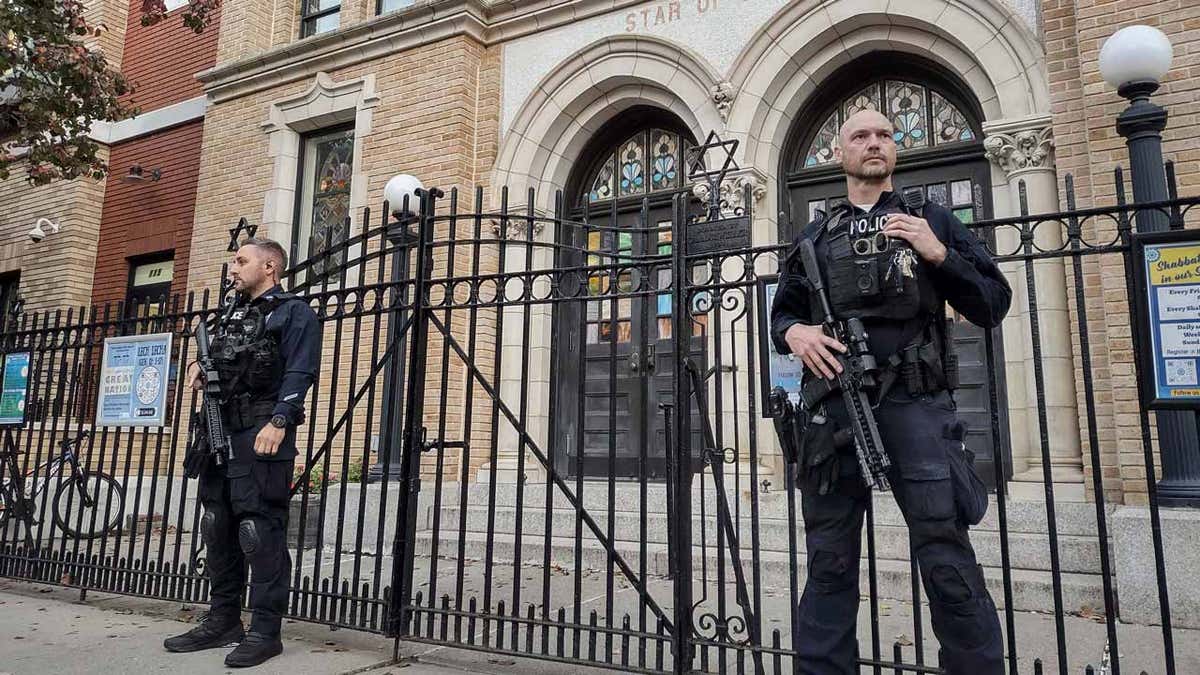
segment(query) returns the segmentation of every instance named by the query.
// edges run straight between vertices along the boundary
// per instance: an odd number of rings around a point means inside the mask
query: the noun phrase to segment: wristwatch
[[[287,417],[281,414],[276,414],[271,417],[270,422],[271,425],[277,428],[282,429],[286,428],[288,422]]]

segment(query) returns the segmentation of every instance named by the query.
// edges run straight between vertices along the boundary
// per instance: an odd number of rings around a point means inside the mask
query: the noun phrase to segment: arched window
[[[684,140],[678,132],[653,127],[639,130],[601,152],[585,183],[581,200],[586,199],[593,203],[674,190],[681,187],[684,173]]]
[[[840,128],[848,117],[861,110],[874,110],[882,112],[893,122],[899,155],[916,150],[948,146],[975,141],[976,132],[963,112],[938,91],[923,85],[899,79],[886,79],[869,84],[841,101],[828,113],[804,152],[804,168],[816,168],[833,162]]]

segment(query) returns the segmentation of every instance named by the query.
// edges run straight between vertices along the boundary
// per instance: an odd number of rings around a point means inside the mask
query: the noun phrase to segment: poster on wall
[[[1140,376],[1143,405],[1152,409],[1200,409],[1200,237],[1196,231],[1171,231],[1135,235],[1133,255],[1139,266],[1136,272],[1137,291]]]
[[[2,379],[0,383],[0,426],[20,426],[24,424],[29,385],[31,356],[30,352],[12,352],[4,355]]]
[[[172,333],[155,334],[109,338],[105,339],[96,412],[96,426],[152,427],[165,425]]]
[[[760,350],[764,363],[760,364],[762,395],[762,401],[767,401],[769,393],[777,386],[783,387],[793,404],[798,404],[799,400],[803,363],[791,354],[780,354],[776,350],[769,332],[770,312],[778,286],[778,276],[761,276],[758,283],[759,318]],[[764,404],[762,408],[764,417],[769,416],[768,406]]]

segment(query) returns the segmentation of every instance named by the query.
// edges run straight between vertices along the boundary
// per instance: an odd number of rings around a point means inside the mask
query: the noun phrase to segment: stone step
[[[1009,565],[1015,569],[1051,570],[1049,538],[1045,533],[1015,533],[1009,532]],[[1059,535],[1059,569],[1064,572],[1099,573],[1099,544],[1095,537],[1076,535]],[[492,527],[497,536],[510,538],[516,533],[517,511],[511,508],[497,508],[489,512],[485,507],[467,508],[466,532],[487,533],[489,513],[493,514]],[[909,557],[909,540],[906,526],[880,524],[875,527],[877,558],[906,561]],[[786,552],[789,546],[788,521],[781,519],[759,519],[758,528],[760,550]],[[1001,562],[1000,535],[997,531],[972,530],[971,539],[980,563],[989,566],[999,566]],[[616,541],[636,543],[641,540],[641,517],[638,513],[620,512],[615,514],[614,533]],[[524,510],[520,521],[523,535],[544,537],[546,529],[546,513],[541,504]],[[647,514],[645,540],[651,544],[666,544],[668,525],[665,514]],[[552,536],[572,539],[577,529],[575,511],[555,511],[552,521]],[[700,519],[693,519],[692,530],[693,542],[706,541],[710,547],[717,543],[716,518],[710,514],[703,529]],[[442,508],[437,530],[443,534],[456,534],[460,526],[459,509],[455,507]],[[750,548],[753,529],[749,516],[744,513],[738,533],[742,548]],[[794,529],[799,551],[805,551],[803,521],[797,521]],[[592,515],[602,533],[607,536],[607,513]],[[584,541],[599,541],[585,522],[582,529]],[[434,526],[432,510],[424,526],[430,528]],[[867,551],[865,531],[862,551]]]
[[[1046,571],[1015,569],[1010,571],[1014,610],[1054,612],[1052,575]],[[1065,573],[1060,575],[1064,612],[1092,611],[1103,606],[1101,577],[1093,574]],[[766,551],[760,554],[758,573],[763,589],[788,589],[793,568],[802,584],[806,576],[805,558],[799,555],[793,560],[786,552]],[[911,600],[911,566],[904,561],[879,559],[877,565],[878,597],[896,600]],[[515,557],[515,541],[511,538],[495,538],[489,552],[486,537],[483,533],[468,533],[463,539],[465,558],[475,560],[490,559],[494,564],[511,563]],[[434,541],[438,542],[438,556],[451,558],[456,557],[460,538],[454,535],[435,536],[430,531],[417,534],[417,555],[432,555]],[[550,558],[553,564],[573,574],[576,566],[574,539],[552,536],[550,543]],[[662,544],[647,544],[644,551],[647,576],[663,578],[670,569],[667,547]],[[521,538],[521,559],[524,565],[540,567],[545,555],[545,541],[542,537],[526,536]],[[584,543],[580,564],[581,570],[607,571],[609,553],[594,543]],[[711,584],[718,557],[711,547],[706,550],[693,546],[693,577],[700,579],[702,565],[706,564]],[[984,566],[984,574],[990,593],[999,608],[1004,604],[1003,575],[1001,568]],[[614,551],[635,571],[640,569],[642,552],[636,544],[618,541]],[[743,565],[747,579],[753,578],[749,553],[743,552]],[[861,563],[861,588],[866,592],[868,563],[865,558]],[[726,554],[726,579],[733,579]],[[621,574],[614,565],[615,574]]]
[[[1097,532],[1095,506],[1089,503],[1075,502],[1056,502],[1056,531],[1061,535],[1095,536]],[[1006,527],[1009,532],[1044,533],[1049,530],[1046,503],[1039,501],[1022,501],[1006,500]],[[467,490],[468,507],[515,507],[517,502],[517,485],[497,483],[495,499],[490,501],[488,484],[471,484]],[[785,490],[773,488],[765,492],[760,490],[757,499],[758,516],[762,519],[788,519],[788,500]],[[612,503],[614,512],[640,513],[643,507],[640,487],[637,483],[621,482],[614,486]],[[582,504],[593,517],[608,511],[610,502],[607,482],[584,481]],[[877,493],[873,499],[876,522],[885,525],[903,525],[904,520],[891,494]],[[545,508],[545,483],[530,480],[523,489],[523,502],[526,513]],[[666,492],[664,483],[648,483],[644,507],[648,513],[666,513]],[[716,491],[712,488],[711,476],[706,476],[704,489],[693,487],[693,511],[698,512],[702,497],[708,511],[712,513],[715,506]],[[747,514],[755,505],[749,492],[734,493],[730,487],[726,492],[730,509]],[[987,514],[981,523],[971,529],[999,531],[999,508],[995,495],[990,495]],[[441,506],[455,506],[461,502],[457,484],[445,484],[441,496]],[[555,485],[553,505],[556,512],[574,511],[574,506]],[[433,504],[433,485],[426,481],[421,494],[422,504]],[[568,488],[574,493],[577,489],[575,482],[569,482]],[[795,509],[799,510],[798,492]]]

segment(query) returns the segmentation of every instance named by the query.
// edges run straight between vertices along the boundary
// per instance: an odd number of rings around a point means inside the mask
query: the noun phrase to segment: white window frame
[[[302,135],[323,129],[353,123],[354,143],[350,200],[350,226],[346,234],[348,240],[361,232],[360,214],[367,205],[367,188],[370,177],[362,168],[363,141],[372,131],[373,111],[380,101],[375,88],[375,77],[372,73],[360,78],[337,83],[325,72],[315,75],[312,87],[300,94],[270,104],[268,116],[262,127],[268,138],[268,154],[273,163],[271,187],[265,193],[262,222],[266,235],[276,240],[289,252],[293,250],[293,232],[296,221],[297,190],[301,168],[299,164]],[[346,250],[347,259],[357,259],[360,247],[356,245]]]

